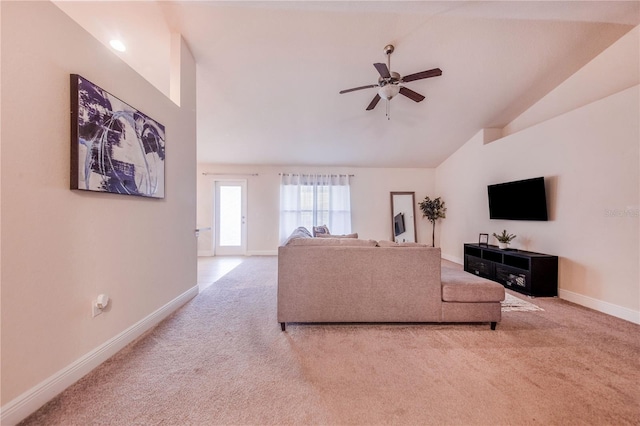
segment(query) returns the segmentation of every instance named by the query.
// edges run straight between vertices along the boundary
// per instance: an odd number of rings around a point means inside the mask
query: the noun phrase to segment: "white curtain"
[[[350,184],[348,175],[316,174],[282,174],[280,189],[280,242],[284,242],[289,235],[298,227],[303,226],[311,232],[313,226],[326,225],[331,234],[347,234],[351,232]]]

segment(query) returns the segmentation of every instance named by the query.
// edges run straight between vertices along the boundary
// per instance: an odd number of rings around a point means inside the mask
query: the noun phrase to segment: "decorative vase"
[[[501,249],[507,249],[509,245],[509,243],[499,242],[498,243],[498,247]]]

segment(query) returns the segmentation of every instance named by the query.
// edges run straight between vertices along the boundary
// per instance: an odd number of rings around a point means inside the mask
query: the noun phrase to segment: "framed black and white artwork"
[[[165,127],[159,123],[78,74],[71,74],[71,189],[113,193],[156,198],[164,198],[165,158]]]

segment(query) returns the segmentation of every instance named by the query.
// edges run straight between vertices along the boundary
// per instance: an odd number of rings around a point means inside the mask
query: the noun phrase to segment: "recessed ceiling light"
[[[126,47],[122,41],[115,39],[110,41],[110,44],[112,48],[120,52],[122,52],[126,51]]]

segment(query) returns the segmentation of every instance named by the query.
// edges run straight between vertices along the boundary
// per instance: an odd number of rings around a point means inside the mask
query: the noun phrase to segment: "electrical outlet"
[[[101,314],[102,312],[102,310],[97,307],[97,301],[92,301],[92,317],[96,317],[96,316]]]

